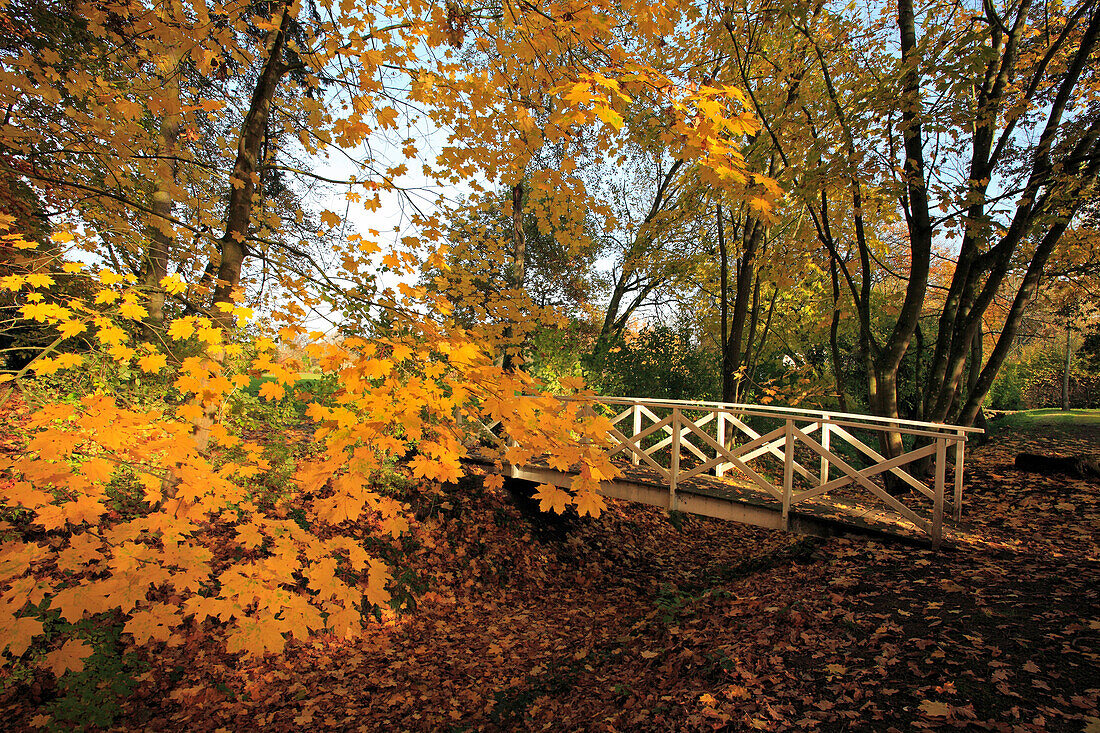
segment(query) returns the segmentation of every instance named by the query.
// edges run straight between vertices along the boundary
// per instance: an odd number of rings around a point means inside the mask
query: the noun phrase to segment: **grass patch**
[[[308,372],[300,372],[298,375],[298,381],[293,385],[293,389],[304,388],[308,389],[315,383],[321,380],[322,375],[318,373]],[[263,375],[263,376],[252,376],[249,384],[244,390],[253,395],[258,395],[260,387],[264,382],[275,382],[278,380],[274,376]]]
[[[1008,430],[1031,429],[1045,427],[1070,428],[1082,426],[1100,426],[1100,410],[1091,409],[1076,409],[1063,411],[1057,408],[1044,408],[1004,414],[991,421],[990,425],[994,433]]]

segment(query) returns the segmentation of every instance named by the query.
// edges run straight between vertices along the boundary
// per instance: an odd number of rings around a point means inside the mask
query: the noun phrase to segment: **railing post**
[[[965,437],[965,433],[959,430],[957,436],[955,451],[954,486],[953,517],[955,522],[961,522],[962,512],[963,476]]]
[[[782,526],[784,530],[789,529],[789,515],[793,490],[794,443],[793,420],[787,418],[785,428],[785,439],[784,462],[782,518]]]
[[[830,452],[831,429],[831,425],[826,422],[828,416],[823,416],[821,423],[821,444],[825,451]],[[829,482],[830,462],[824,455],[820,459],[820,481],[819,486],[822,486]]]
[[[717,409],[715,413],[717,422],[717,443],[724,448],[726,447],[726,413]],[[725,471],[724,463],[718,463],[715,467],[715,475],[719,477],[723,476]],[[716,458],[720,457],[721,453],[716,450]]]
[[[670,488],[669,511],[677,510],[677,480],[679,468],[680,448],[680,430],[681,416],[679,408],[674,407],[672,411],[672,418],[671,422],[672,432],[670,468],[670,476],[669,480]]]
[[[636,438],[641,431],[641,422],[642,416],[640,404],[634,404],[632,409],[633,425],[633,433],[630,438]],[[631,451],[631,463],[636,466],[640,461],[638,454],[640,445]]]
[[[945,491],[946,457],[946,438],[942,436],[936,439],[936,464],[934,502],[932,526],[932,548],[938,548],[942,540]]]

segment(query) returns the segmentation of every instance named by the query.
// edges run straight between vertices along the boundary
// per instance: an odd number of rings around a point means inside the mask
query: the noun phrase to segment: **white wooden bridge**
[[[765,527],[816,535],[855,534],[919,536],[937,547],[944,541],[945,519],[961,521],[965,446],[968,435],[982,432],[976,428],[841,413],[757,405],[609,397],[598,397],[591,408],[607,414],[612,426],[608,434],[612,456],[622,456],[622,477],[600,483],[600,492],[606,496]],[[536,461],[526,465],[506,465],[500,470],[515,478],[568,487],[576,472],[556,470]],[[873,447],[884,433],[900,434],[904,448],[902,454],[888,458]]]

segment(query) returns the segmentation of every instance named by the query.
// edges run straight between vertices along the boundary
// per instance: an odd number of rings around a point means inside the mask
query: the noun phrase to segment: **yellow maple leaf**
[[[102,289],[97,292],[93,303],[100,304],[110,304],[116,302],[120,297],[119,293],[113,290],[106,289]]]
[[[376,559],[371,559],[368,575],[366,594],[368,602],[375,605],[382,605],[389,602],[391,595],[385,586],[392,577],[385,563]]]
[[[575,498],[575,502],[578,513],[582,516],[590,515],[588,516],[598,517],[606,507],[606,503],[602,496],[593,491],[579,491]]]
[[[558,487],[548,484],[542,484],[537,487],[534,498],[539,500],[541,511],[552,511],[559,514],[563,513],[571,503],[569,494]]]
[[[182,623],[182,619],[179,609],[162,604],[158,604],[148,609],[144,609],[134,612],[124,626],[123,631],[132,634],[135,644],[142,645],[147,644],[151,641],[168,641],[171,635],[171,630]]]
[[[251,524],[240,525],[237,529],[237,542],[247,549],[252,549],[260,546],[264,540],[264,535],[256,524]]]
[[[97,336],[102,343],[106,345],[114,345],[121,344],[126,337],[126,333],[121,329],[109,322],[102,322],[97,332]]]
[[[45,322],[49,320],[56,311],[57,306],[53,304],[42,302],[30,302],[23,306],[20,310],[23,315],[29,319],[41,322]]]
[[[47,376],[57,372],[60,368],[60,364],[56,358],[39,358],[33,365],[34,371],[40,376]]]
[[[186,285],[182,279],[178,274],[173,274],[165,277],[160,280],[160,284],[168,294],[178,294],[186,290]]]
[[[61,505],[65,519],[71,524],[76,525],[86,522],[93,524],[106,512],[106,508],[97,500],[89,496],[80,496],[75,500]]]
[[[375,113],[381,127],[384,128],[397,128],[396,121],[398,117],[398,111],[390,107],[385,107],[375,111]]]
[[[118,362],[123,362],[128,361],[134,357],[136,353],[136,350],[130,347],[120,344],[114,344],[108,349],[108,353]]]
[[[361,494],[354,494],[343,491],[339,491],[332,496],[318,501],[316,507],[318,517],[323,521],[329,524],[339,524],[346,521],[356,521],[362,516],[367,498]]]
[[[165,355],[161,353],[148,353],[138,359],[138,364],[142,370],[149,373],[156,373],[166,365],[167,359]]]
[[[582,377],[574,376],[567,376],[559,379],[560,384],[564,389],[572,391],[578,391],[583,390],[585,386],[585,382]]]
[[[195,402],[190,402],[177,408],[177,415],[184,420],[188,422],[194,422],[204,415],[204,411],[202,405]]]
[[[106,269],[101,269],[98,275],[100,282],[106,285],[113,285],[122,282],[125,278],[121,275]]]
[[[259,388],[259,396],[269,401],[282,399],[285,395],[285,390],[283,386],[273,381],[264,381]]]
[[[617,112],[609,107],[602,104],[596,104],[595,111],[598,117],[608,125],[617,130],[621,129],[624,122],[622,116]]]
[[[42,665],[52,670],[58,678],[68,671],[81,672],[84,667],[84,660],[94,652],[93,648],[83,640],[75,639],[70,639],[60,648],[46,655]]]
[[[227,641],[227,650],[231,653],[244,653],[249,656],[257,657],[269,653],[279,653],[284,649],[286,641],[283,635],[273,623],[265,623],[255,619],[246,617],[239,620],[235,628],[229,635]]]
[[[86,325],[78,320],[70,320],[63,323],[59,326],[59,332],[63,337],[68,338],[78,335],[86,331]]]
[[[183,340],[189,338],[195,331],[194,321],[190,318],[181,318],[173,321],[169,327],[167,332],[169,336],[175,340]]]
[[[119,313],[122,317],[134,320],[140,320],[148,316],[147,310],[142,306],[136,302],[128,300],[119,307]]]
[[[17,658],[27,651],[34,637],[43,633],[43,625],[41,621],[30,617],[22,617],[18,618],[8,615],[0,614],[0,652],[7,651]]]
[[[83,358],[81,355],[73,353],[64,353],[55,358],[59,369],[67,369],[75,367],[83,363]]]
[[[81,472],[92,481],[100,482],[107,481],[114,472],[116,465],[105,459],[97,457],[86,461],[80,467]]]
[[[211,346],[215,346],[221,343],[223,333],[221,328],[211,325],[203,326],[198,329],[198,335],[201,340]]]
[[[950,715],[952,710],[951,706],[947,703],[925,700],[919,705],[919,709],[925,714],[932,717],[945,717]]]

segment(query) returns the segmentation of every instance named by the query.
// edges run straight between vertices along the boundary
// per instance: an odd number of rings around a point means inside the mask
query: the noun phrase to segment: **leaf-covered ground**
[[[474,478],[441,493],[409,489],[417,513],[412,535],[395,555],[409,611],[381,622],[361,641],[321,640],[259,664],[228,659],[200,635],[180,647],[157,650],[151,669],[139,677],[116,725],[125,729],[416,730],[894,730],[956,728],[1012,731],[1098,730],[1100,683],[1100,484],[1015,472],[1011,462],[1019,450],[1068,455],[1100,450],[1100,425],[1043,427],[1003,435],[970,453],[966,513],[982,541],[941,553],[856,540],[817,540],[617,503],[599,520],[532,518],[508,493],[484,491]],[[26,726],[55,692],[41,679],[9,687],[0,702],[0,719]]]

